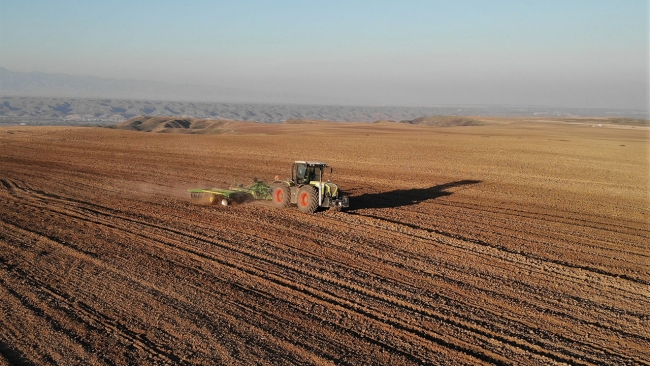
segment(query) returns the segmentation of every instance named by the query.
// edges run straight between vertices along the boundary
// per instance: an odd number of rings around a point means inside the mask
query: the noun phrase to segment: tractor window
[[[315,169],[312,165],[312,167],[308,167],[305,178],[307,183],[312,181],[315,180]]]
[[[297,164],[296,171],[296,183],[303,184],[308,183],[316,179],[316,168],[313,166],[308,166],[305,164]]]
[[[309,166],[302,163],[298,163],[295,168],[296,176],[296,184],[304,184],[318,179],[322,179],[323,171],[323,167],[319,166]]]
[[[304,182],[306,173],[307,171],[307,166],[304,164],[297,164],[296,171],[296,182],[300,184]]]

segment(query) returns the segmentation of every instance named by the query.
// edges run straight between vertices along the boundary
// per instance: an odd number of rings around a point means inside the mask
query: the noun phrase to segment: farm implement
[[[271,186],[255,179],[253,184],[247,187],[232,187],[228,189],[208,188],[189,189],[191,197],[212,204],[219,204],[227,206],[233,203],[240,203],[258,200],[271,200],[274,206],[280,208],[285,208],[291,205],[296,205],[299,211],[307,213],[313,213],[320,207],[338,210],[349,207],[349,198],[343,195],[338,186],[328,180],[323,180],[327,163],[308,161],[294,161],[292,168],[292,175],[290,179],[281,180],[276,175],[276,179]],[[332,175],[332,167],[328,171]]]
[[[271,200],[271,187],[263,182],[254,179],[254,183],[248,187],[244,187],[233,185],[229,189],[211,188],[200,188],[188,190],[192,199],[193,199],[205,202],[209,204],[219,204],[223,206],[228,206],[234,203],[241,203],[250,202],[256,200]]]

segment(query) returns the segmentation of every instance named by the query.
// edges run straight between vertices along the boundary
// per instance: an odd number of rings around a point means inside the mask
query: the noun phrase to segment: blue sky
[[[428,105],[461,104],[538,105],[648,109],[649,47],[648,0],[588,1],[323,1],[93,1],[30,1],[0,0],[0,65],[12,71],[35,71],[189,84],[217,85],[267,91],[288,91],[341,98],[381,105]]]

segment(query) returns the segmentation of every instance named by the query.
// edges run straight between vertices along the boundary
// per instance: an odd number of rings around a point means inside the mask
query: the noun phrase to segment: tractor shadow
[[[402,190],[397,190],[378,193],[368,193],[350,197],[350,210],[367,209],[395,208],[417,204],[428,200],[435,199],[440,197],[452,195],[454,192],[449,191],[449,189],[481,183],[481,180],[461,180],[434,186],[427,188],[418,188]]]

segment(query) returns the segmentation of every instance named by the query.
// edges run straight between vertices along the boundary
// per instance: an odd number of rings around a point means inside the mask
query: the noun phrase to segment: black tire
[[[314,213],[318,206],[318,194],[316,190],[313,186],[307,185],[301,186],[298,192],[297,203],[298,208],[301,212],[308,213]]]
[[[289,206],[291,199],[291,195],[289,187],[285,185],[277,185],[273,186],[271,194],[272,198],[272,202],[275,207],[281,208],[285,208]]]

